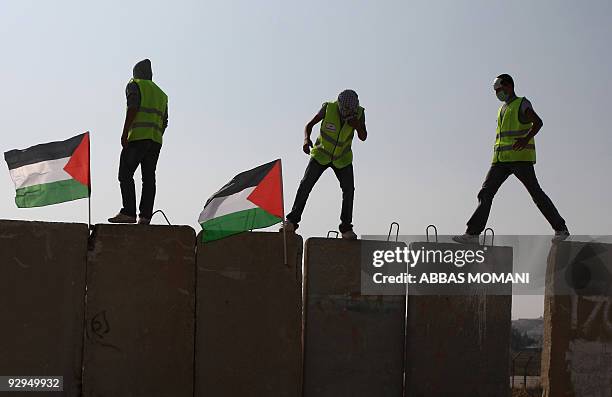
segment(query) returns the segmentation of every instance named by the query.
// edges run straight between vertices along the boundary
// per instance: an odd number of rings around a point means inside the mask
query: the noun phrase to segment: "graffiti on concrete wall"
[[[111,330],[109,322],[107,318],[106,310],[102,310],[93,316],[88,322],[86,329],[86,336],[88,340],[95,344],[110,348],[117,351],[121,351],[118,347],[113,344],[109,342],[107,337]]]
[[[572,330],[580,333],[587,334],[593,331],[594,324],[602,324],[603,331],[608,335],[604,335],[608,339],[612,339],[612,297],[608,296],[579,296],[573,293],[571,296],[571,320]],[[590,312],[584,313],[580,313],[582,316],[586,314],[586,318],[583,322],[579,323],[579,308],[583,309],[588,306],[592,306]],[[586,305],[587,301],[592,305]],[[582,305],[578,304],[582,301]]]

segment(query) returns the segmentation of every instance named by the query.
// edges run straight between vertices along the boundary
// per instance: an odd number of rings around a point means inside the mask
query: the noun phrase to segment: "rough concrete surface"
[[[406,395],[412,397],[498,397],[509,396],[509,360],[511,321],[511,289],[504,295],[493,295],[485,288],[476,291],[467,286],[467,295],[413,295],[409,291],[407,314],[406,349]],[[496,261],[490,265],[494,272],[512,272],[512,247],[487,247],[488,253]],[[423,247],[428,250],[449,250],[466,249],[466,246],[452,243],[413,243],[410,247],[413,251]],[[415,269],[425,266],[435,267],[436,263],[422,264],[418,263]]]
[[[542,357],[542,383],[544,397],[566,396],[571,397],[612,397],[612,245],[608,244],[565,241],[553,245],[548,260],[544,323],[544,339]]]
[[[197,261],[198,265],[197,293],[196,360],[196,396],[252,397],[301,397],[302,368],[301,337],[302,320],[301,287],[302,237],[287,233],[288,265],[283,264],[283,239],[281,233],[247,232],[216,241],[198,245]]]
[[[77,224],[13,221],[0,220],[0,314],[0,375],[7,376],[12,375],[27,376],[44,375],[64,377],[64,392],[21,392],[19,396],[79,396],[81,389],[81,367],[82,361],[85,271],[88,232],[87,225]]]
[[[375,249],[394,249],[405,244],[374,241],[308,238],[305,248],[305,334],[304,397],[375,396],[401,397],[403,393],[403,364],[405,296],[362,296],[361,291],[361,269],[362,253]]]
[[[195,302],[195,231],[187,226],[96,225],[88,253],[85,361],[83,392],[86,397],[130,396],[135,397],[191,397],[193,393],[193,382]]]

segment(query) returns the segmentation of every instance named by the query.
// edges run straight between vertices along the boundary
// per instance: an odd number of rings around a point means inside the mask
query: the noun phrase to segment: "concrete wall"
[[[82,224],[50,223],[1,220],[0,228],[0,375],[48,375],[64,377],[64,392],[25,392],[21,395],[78,396],[81,389],[85,272],[88,233],[87,226]]]
[[[403,392],[403,363],[405,296],[361,296],[361,266],[362,254],[372,249],[392,249],[403,244],[368,241],[350,241],[338,239],[308,238],[305,247],[305,268],[306,280],[305,297],[306,323],[305,332],[304,397],[375,396],[401,397]]]
[[[293,234],[287,234],[288,254],[288,265],[283,264],[283,234],[255,232],[236,235],[222,240],[198,245],[198,254],[196,352],[196,396],[253,397],[267,396],[282,397],[301,397],[302,365],[301,342],[301,284],[302,238]]]
[[[511,291],[506,291],[507,295],[493,295],[485,289],[476,291],[463,286],[466,290],[466,295],[413,295],[409,293],[408,300],[406,342],[406,395],[412,397],[486,397],[493,396],[500,397],[509,395],[509,359],[511,320]],[[497,272],[512,272],[512,249],[508,247],[487,247],[488,255],[495,259],[492,268]],[[411,243],[411,249],[416,250],[420,248],[447,250],[466,249],[462,245],[446,243]],[[426,264],[417,264],[415,269],[422,269]],[[430,268],[437,264],[429,264]]]
[[[544,333],[544,343],[542,357],[542,381],[545,397],[565,396],[572,397],[605,397],[612,396],[612,289],[612,245],[607,244],[571,242],[567,241],[552,245],[547,270],[547,290],[545,300]]]
[[[406,295],[362,295],[362,255],[374,249],[393,249],[404,244],[315,238],[308,239],[305,248],[305,313],[302,317],[302,237],[288,234],[288,265],[284,265],[281,233],[245,233],[211,243],[196,245],[195,232],[189,227],[98,225],[90,240],[86,225],[12,221],[0,221],[0,302],[0,318],[5,319],[0,330],[0,375],[63,375],[66,392],[61,395],[97,397],[116,396],[272,396],[277,397],[398,396],[505,396],[508,388],[511,297],[483,293],[465,296],[409,296],[406,308]],[[548,397],[563,395],[590,396],[598,390],[610,391],[612,368],[612,310],[609,296],[593,298],[593,294],[582,297],[546,297],[546,337],[543,372]],[[501,259],[496,269],[510,271],[512,253],[509,248],[495,247]],[[580,246],[561,244],[563,255],[553,249],[549,266],[557,266],[572,248],[585,252]],[[610,246],[595,246],[598,259],[589,264],[612,264]],[[456,249],[462,246],[438,244],[431,247]],[[598,281],[610,273],[593,273]],[[558,289],[562,280],[556,279],[553,287]],[[85,309],[85,282],[87,282],[87,304]],[[404,392],[404,366],[406,371],[406,388]]]
[[[91,397],[129,396],[138,397],[191,397],[193,393],[195,274],[195,232],[188,226],[96,225],[91,241],[87,269],[87,289],[84,396]]]

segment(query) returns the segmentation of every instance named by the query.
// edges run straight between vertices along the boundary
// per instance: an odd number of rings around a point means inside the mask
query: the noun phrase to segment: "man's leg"
[[[136,170],[141,161],[143,155],[142,146],[143,141],[134,141],[128,143],[128,145],[122,149],[121,153],[118,177],[122,196],[123,207],[119,213],[132,217],[136,217],[136,202],[134,181],[133,177]]]
[[[490,212],[493,199],[499,188],[511,173],[511,169],[506,165],[497,163],[492,165],[486,176],[481,189],[477,195],[479,203],[471,218],[468,220],[466,234],[477,235],[483,231],[486,225]]]
[[[145,153],[141,162],[142,186],[142,194],[139,208],[140,214],[139,213],[140,218],[144,218],[150,220],[152,215],[156,191],[156,181],[155,172],[161,148],[161,144],[153,141],[147,141],[149,144],[148,149]]]
[[[309,195],[317,181],[328,166],[321,165],[316,160],[311,158],[306,169],[297,191],[295,199],[291,212],[286,216],[287,220],[294,224],[297,229],[303,212]]]
[[[523,164],[513,166],[513,172],[526,188],[537,206],[541,212],[555,231],[563,231],[567,230],[565,222],[550,199],[541,188],[537,179],[533,165],[529,164]]]
[[[332,167],[336,176],[339,181],[342,192],[342,206],[340,219],[342,220],[338,230],[342,233],[349,231],[353,229],[352,220],[354,196],[354,176],[352,163],[347,166],[339,169]]]

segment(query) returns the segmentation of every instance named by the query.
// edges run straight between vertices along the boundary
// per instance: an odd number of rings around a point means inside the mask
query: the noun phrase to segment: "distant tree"
[[[515,351],[521,350],[527,347],[532,345],[537,344],[537,340],[529,336],[524,332],[522,332],[517,329],[513,327],[511,330],[511,349]]]

